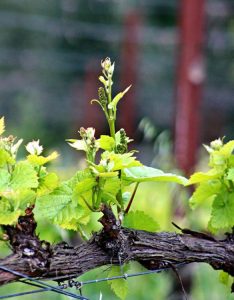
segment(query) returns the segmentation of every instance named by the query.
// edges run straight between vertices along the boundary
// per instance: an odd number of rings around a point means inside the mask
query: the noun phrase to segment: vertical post
[[[175,155],[178,166],[188,175],[190,174],[193,169],[196,162],[196,158],[200,128],[200,106],[202,91],[202,86],[204,79],[203,41],[204,25],[204,10],[205,0],[181,0],[180,14],[179,19],[179,57],[177,73],[176,100],[175,131]]]
[[[140,18],[137,12],[131,12],[125,17],[124,32],[124,36],[122,50],[122,54],[120,80],[121,89],[125,89],[128,85],[132,84],[132,87],[129,91],[124,97],[124,101],[121,102],[120,107],[121,112],[119,115],[120,126],[124,128],[129,136],[133,136],[135,132],[136,111],[135,102],[135,92],[137,84],[138,57],[139,47],[139,40]]]

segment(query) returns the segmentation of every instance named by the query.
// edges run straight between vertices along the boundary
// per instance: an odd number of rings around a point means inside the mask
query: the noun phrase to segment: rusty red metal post
[[[200,106],[202,94],[202,86],[204,79],[204,65],[203,50],[204,24],[205,14],[204,12],[205,0],[181,0],[180,14],[179,19],[179,57],[177,73],[176,100],[175,133],[175,153],[177,164],[184,172],[187,176],[191,173],[195,165],[196,161],[197,149],[199,141],[200,123]]]

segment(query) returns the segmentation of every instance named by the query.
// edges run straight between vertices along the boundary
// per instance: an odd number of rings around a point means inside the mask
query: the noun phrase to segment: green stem
[[[110,130],[110,134],[111,136],[115,141],[115,122],[116,120],[114,114],[115,116],[113,109],[114,108],[110,109],[109,108],[108,121],[109,126]],[[109,105],[112,101],[112,89],[111,84],[112,80],[112,76],[108,76],[108,90],[107,94],[108,98],[108,103]]]
[[[109,126],[110,130],[110,134],[113,139],[115,140],[115,120],[110,118],[108,121]]]
[[[135,187],[130,200],[128,204],[127,208],[126,208],[124,213],[127,214],[128,213],[130,209],[136,193],[137,189],[139,185],[139,183],[138,181]]]

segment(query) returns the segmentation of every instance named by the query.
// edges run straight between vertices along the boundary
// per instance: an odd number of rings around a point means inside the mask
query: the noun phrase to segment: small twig
[[[182,233],[191,235],[195,237],[200,238],[206,239],[212,241],[217,241],[214,237],[208,234],[202,232],[198,232],[190,229],[184,228],[179,227],[178,225],[173,222],[172,223],[173,225],[182,232]]]
[[[179,281],[182,291],[182,292],[184,296],[185,300],[188,300],[186,292],[184,288],[182,280],[175,265],[174,266],[171,262],[167,261],[165,262],[169,265],[176,275]]]
[[[130,209],[134,198],[138,187],[139,186],[139,182],[137,182],[131,197],[128,204],[127,208],[126,208],[124,213],[127,214],[128,213]]]

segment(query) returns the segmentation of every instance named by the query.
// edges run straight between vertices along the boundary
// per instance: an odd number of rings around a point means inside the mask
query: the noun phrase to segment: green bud
[[[116,152],[120,154],[123,154],[127,152],[128,150],[128,145],[127,147],[128,142],[128,138],[127,138],[125,130],[122,127],[119,132],[120,134],[120,142],[121,143],[117,144],[116,148]]]
[[[116,147],[116,153],[121,154],[123,154],[127,152],[128,150],[127,145],[122,144],[118,144]]]
[[[120,140],[121,144],[123,144],[127,143],[126,138],[127,137],[126,134],[125,130],[122,128],[120,130]]]
[[[106,94],[106,93],[103,87],[100,87],[98,90],[99,102],[100,100],[101,105],[105,107],[108,102],[108,100]]]

